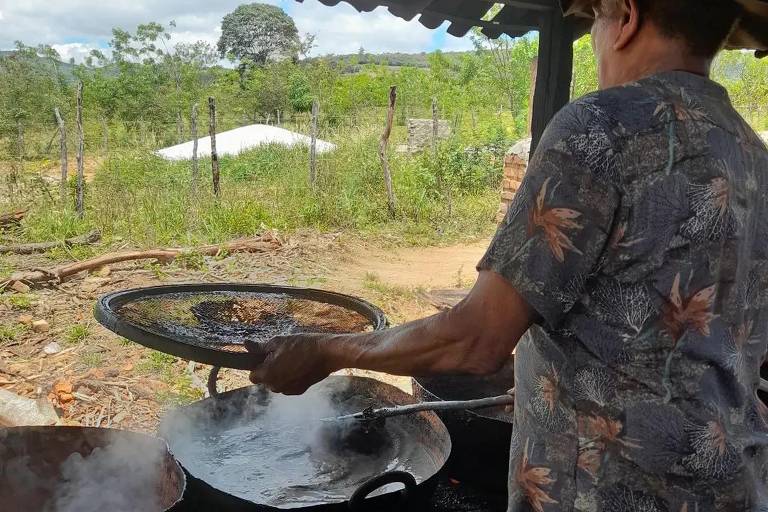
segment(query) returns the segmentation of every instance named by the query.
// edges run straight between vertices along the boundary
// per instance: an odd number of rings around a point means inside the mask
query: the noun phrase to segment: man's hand
[[[321,381],[340,368],[334,367],[330,352],[325,349],[327,345],[334,342],[335,336],[311,334],[276,337],[265,344],[245,343],[248,350],[260,362],[255,366],[250,375],[250,380],[255,384],[262,384],[274,392],[289,395],[299,395],[304,393],[313,385]]]

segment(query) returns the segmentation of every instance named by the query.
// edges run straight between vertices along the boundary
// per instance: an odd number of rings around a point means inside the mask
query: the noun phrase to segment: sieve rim
[[[185,283],[137,288],[113,292],[100,298],[94,308],[94,317],[102,325],[109,330],[131,341],[152,349],[184,359],[219,367],[246,370],[251,370],[253,358],[246,352],[237,353],[218,349],[192,345],[157,333],[122,318],[117,312],[123,305],[142,299],[182,293],[255,293],[269,295],[282,295],[290,298],[308,300],[337,306],[354,311],[366,318],[376,331],[388,328],[388,320],[381,309],[365,300],[349,295],[318,289],[276,285],[229,282],[221,283]]]

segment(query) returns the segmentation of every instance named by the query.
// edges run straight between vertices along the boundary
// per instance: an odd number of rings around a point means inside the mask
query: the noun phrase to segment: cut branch
[[[84,235],[71,238],[60,241],[12,245],[4,246],[0,245],[0,253],[29,254],[44,252],[59,247],[70,247],[78,245],[89,245],[98,242],[101,238],[101,234],[97,230]]]
[[[183,254],[195,253],[207,256],[214,256],[224,253],[254,253],[267,252],[276,250],[281,246],[281,242],[271,235],[266,235],[262,237],[237,240],[226,244],[210,245],[192,249],[176,248],[110,253],[94,258],[50,269],[36,269],[29,271],[16,273],[0,284],[0,288],[4,288],[13,283],[19,281],[32,286],[59,283],[82,272],[93,270],[107,265],[124,262],[149,259],[168,264]]]

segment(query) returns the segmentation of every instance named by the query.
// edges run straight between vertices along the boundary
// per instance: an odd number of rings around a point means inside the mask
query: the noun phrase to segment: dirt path
[[[462,288],[470,286],[474,282],[476,275],[475,267],[488,247],[489,240],[483,240],[473,243],[443,247],[409,248],[390,250],[369,247],[355,249],[343,255],[343,260],[334,273],[328,278],[330,283],[338,284],[345,288],[365,288],[365,283],[374,278],[387,285],[398,287],[417,289]]]
[[[483,254],[487,241],[451,247],[390,250],[345,242],[343,237],[305,233],[291,236],[282,249],[274,253],[229,256],[223,259],[209,258],[198,268],[186,268],[175,265],[163,267],[142,262],[114,265],[107,276],[80,276],[56,287],[0,295],[0,388],[31,398],[47,398],[56,407],[63,424],[116,427],[152,433],[165,409],[200,399],[208,368],[152,351],[114,335],[93,320],[92,312],[96,298],[111,291],[179,282],[222,282],[229,281],[282,284],[320,288],[348,293],[364,298],[381,307],[394,324],[430,315],[437,311],[423,293],[430,289],[468,287],[475,279],[474,266]],[[0,256],[2,268],[16,270],[51,266],[52,262],[44,255],[28,257]],[[246,373],[224,370],[220,388],[230,389],[248,384]],[[410,391],[410,379],[366,372],[353,372],[383,380]],[[45,320],[51,325],[47,332],[35,332],[24,324],[29,318]],[[100,247],[97,252],[105,252],[110,248]]]

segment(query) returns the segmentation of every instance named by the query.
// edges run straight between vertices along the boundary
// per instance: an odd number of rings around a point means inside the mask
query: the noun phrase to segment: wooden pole
[[[319,101],[315,99],[312,106],[311,132],[310,155],[310,185],[314,188],[316,187],[317,175],[317,148]]]
[[[397,96],[397,86],[391,86],[389,94],[389,102],[385,129],[380,141],[379,154],[383,170],[388,200],[388,207],[390,216],[394,217],[396,213],[396,202],[393,187],[391,173],[388,163],[387,152],[388,147],[393,125]]]
[[[83,218],[84,214],[84,141],[83,118],[83,83],[78,81],[77,90],[77,98],[76,119],[78,140],[77,155],[77,177],[76,200],[76,211],[79,218]]]
[[[437,154],[438,148],[439,126],[439,122],[438,101],[436,97],[433,97],[432,102],[432,149],[434,154]]]
[[[213,180],[213,190],[216,197],[220,197],[220,173],[218,156],[216,146],[216,106],[214,97],[209,97],[209,133],[211,141],[212,176]]]
[[[108,123],[106,117],[101,117],[102,133],[102,150],[105,156],[109,151],[109,128]]]
[[[21,117],[16,118],[17,132],[17,163],[11,177],[12,186],[18,182],[19,177],[23,175],[25,149],[24,136],[24,125]]]
[[[198,110],[198,105],[196,102],[192,107],[190,126],[192,140],[193,144],[192,159],[192,185],[194,190],[196,190],[199,180],[198,138],[197,126]]]
[[[66,127],[58,107],[56,107],[54,111],[58,127],[60,138],[60,163],[61,167],[60,190],[60,198],[62,206],[66,204],[67,192],[68,170],[68,159]]]
[[[528,119],[527,132],[530,136],[532,132],[533,108],[535,95],[536,85],[538,73],[538,59],[537,57],[532,60],[531,66],[531,85],[529,98],[528,113]]]

